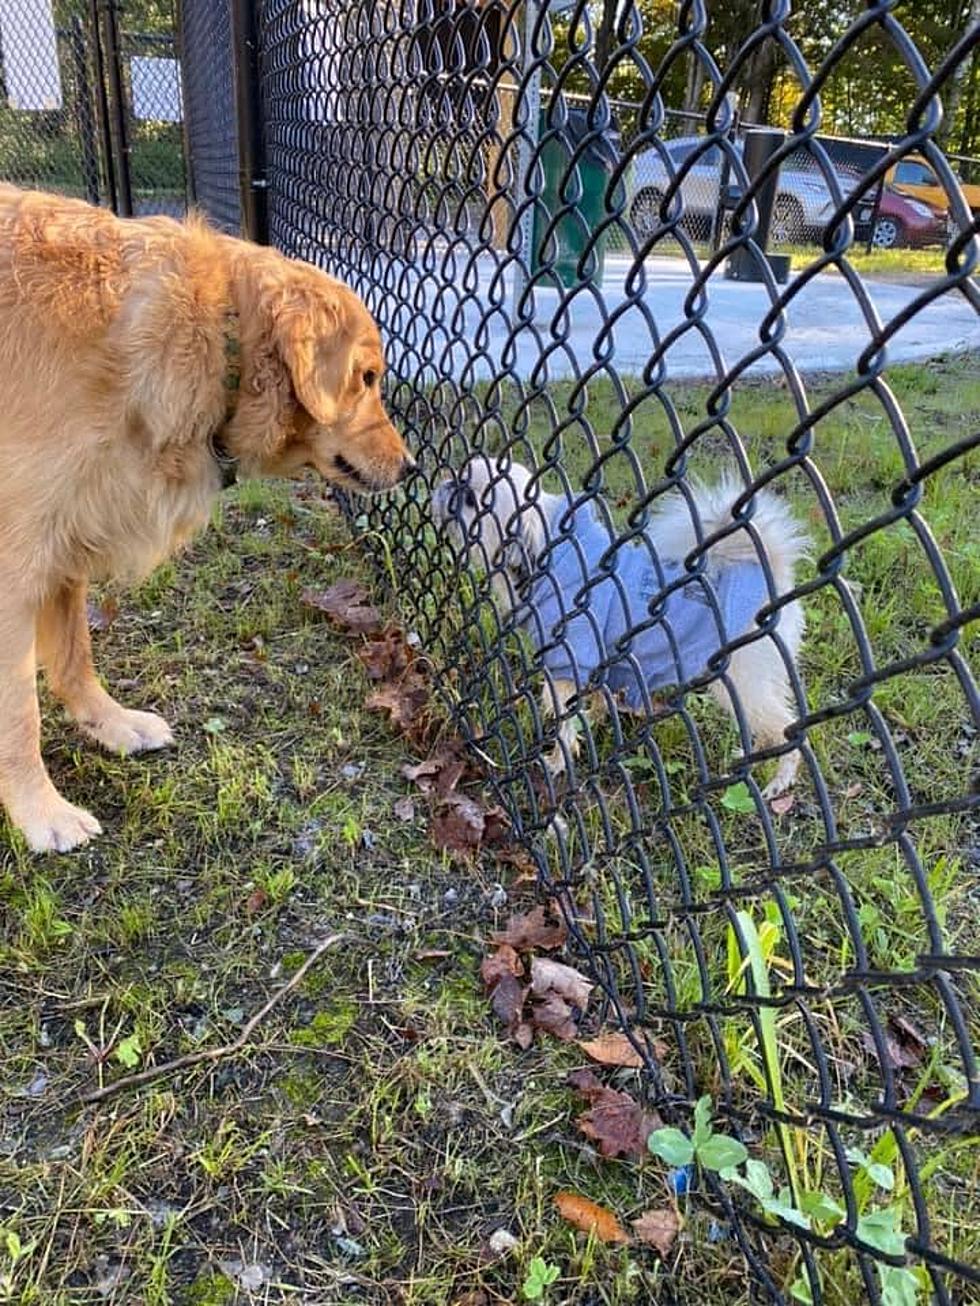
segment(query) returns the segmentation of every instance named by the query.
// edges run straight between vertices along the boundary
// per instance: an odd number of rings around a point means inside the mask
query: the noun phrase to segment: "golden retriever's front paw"
[[[86,732],[108,750],[124,755],[164,748],[174,743],[174,736],[167,722],[157,714],[121,708],[97,721],[83,721],[79,723]]]
[[[15,825],[21,830],[31,850],[36,853],[67,852],[85,843],[102,832],[102,827],[96,818],[87,811],[71,804],[54,791],[43,800],[25,811],[12,811],[11,816]]]

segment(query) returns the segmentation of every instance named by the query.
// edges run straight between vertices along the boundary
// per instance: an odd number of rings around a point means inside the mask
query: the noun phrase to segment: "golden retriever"
[[[0,802],[33,851],[66,851],[100,833],[97,820],[59,795],[42,762],[35,665],[41,663],[51,689],[83,731],[108,749],[127,754],[172,743],[171,731],[161,716],[124,708],[105,691],[94,673],[86,614],[86,589],[91,578],[143,576],[206,524],[212,501],[238,470],[245,476],[291,476],[311,467],[338,486],[362,492],[392,488],[414,464],[384,410],[379,389],[384,363],[378,326],[352,291],[311,266],[211,230],[203,220],[120,219],[83,202],[0,185]]]

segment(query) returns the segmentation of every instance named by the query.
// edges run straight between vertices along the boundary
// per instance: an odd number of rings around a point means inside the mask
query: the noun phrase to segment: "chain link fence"
[[[90,0],[66,0],[54,6],[50,0],[6,0],[0,7],[0,70],[3,80],[0,113],[0,177],[15,184],[77,195],[95,203],[106,202],[121,213],[165,213],[180,217],[186,209],[182,96],[172,11],[164,2],[153,13],[167,30],[147,32],[122,29],[117,4],[93,5]]]
[[[486,760],[491,781],[601,985],[608,1014],[632,1032],[648,1097],[666,1119],[690,1132],[698,1094],[711,1092],[715,1117],[745,1142],[752,1164],[720,1174],[703,1165],[691,1180],[698,1201],[742,1252],[760,1298],[812,1302],[963,1302],[980,1293],[972,1171],[955,1162],[978,1122],[975,802],[977,557],[970,529],[949,519],[954,485],[976,488],[978,432],[919,415],[915,386],[944,386],[944,364],[890,378],[889,357],[909,323],[928,321],[924,353],[938,353],[958,322],[976,345],[978,223],[936,142],[940,95],[977,45],[977,29],[962,36],[941,68],[927,70],[887,3],[869,5],[819,68],[808,68],[773,6],[725,68],[715,62],[703,5],[684,4],[669,59],[693,62],[713,95],[706,115],[668,114],[660,72],[644,65],[645,97],[625,113],[604,94],[590,12],[576,7],[560,67],[547,10],[518,4],[390,6],[263,0],[258,21],[272,240],[286,251],[317,262],[354,286],[378,318],[389,349],[388,400],[419,456],[420,474],[401,496],[368,506],[358,522],[385,539],[403,606],[436,668],[454,721]],[[872,230],[884,176],[912,156],[928,161],[957,227],[940,277],[897,298],[861,281],[850,257]],[[900,141],[834,149],[818,132],[820,86],[875,23],[917,83]],[[750,175],[727,89],[760,42],[776,42],[800,83],[789,135],[757,175]],[[806,269],[780,290],[757,238],[767,184],[775,240],[820,242]],[[809,335],[821,318],[830,336],[850,318],[860,323],[836,378]],[[617,18],[615,59],[627,60],[641,20],[631,4]],[[699,1264],[730,1256],[692,1215]],[[673,300],[659,254],[669,243],[687,270]],[[727,330],[724,311],[738,290],[752,330]],[[755,286],[735,286],[724,274],[740,258]]]
[[[98,145],[94,92],[96,74],[89,37],[88,6],[81,0],[70,0],[59,8],[60,23],[56,24],[51,5],[43,0],[24,0],[23,5],[6,4],[0,12],[0,102],[0,176],[16,184],[56,190],[97,201],[105,191],[104,163]]]
[[[232,234],[237,234],[241,226],[238,166],[237,128],[230,0],[214,0],[206,4],[196,0],[183,0],[178,9],[182,61],[191,195],[197,205],[215,225]]]

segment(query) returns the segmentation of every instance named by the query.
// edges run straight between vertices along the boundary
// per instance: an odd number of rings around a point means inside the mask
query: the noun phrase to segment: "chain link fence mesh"
[[[95,76],[89,32],[89,6],[81,0],[71,0],[60,6],[57,25],[51,5],[40,0],[26,0],[20,5],[7,4],[0,13],[0,58],[3,62],[0,101],[0,176],[18,185],[54,190],[97,201],[105,192],[104,164],[99,152],[93,91]]]
[[[958,1231],[970,1223],[969,1179],[936,1181],[936,1158],[977,1129],[977,956],[969,887],[977,867],[975,745],[980,704],[973,666],[978,608],[976,553],[943,509],[951,477],[976,482],[977,431],[919,427],[890,384],[889,349],[907,323],[955,301],[972,319],[979,308],[977,223],[936,141],[940,95],[978,42],[974,28],[930,71],[886,3],[867,5],[819,68],[808,68],[774,4],[726,68],[715,63],[704,4],[684,3],[664,68],[647,67],[634,54],[641,16],[630,3],[619,9],[612,58],[640,66],[646,95],[626,112],[604,94],[590,9],[571,10],[560,52],[547,10],[515,3],[386,5],[262,0],[260,36],[272,241],[352,284],[379,319],[389,352],[388,400],[420,458],[415,482],[357,520],[386,541],[402,604],[435,666],[454,720],[487,762],[491,781],[604,991],[607,1013],[633,1033],[650,1101],[688,1131],[698,1094],[712,1092],[716,1114],[768,1168],[768,1179],[700,1170],[697,1198],[729,1228],[763,1299],[837,1302],[976,1299],[980,1274]],[[958,231],[939,274],[884,313],[850,259],[885,170],[913,154],[935,170]],[[820,87],[875,23],[915,82],[902,139],[842,158],[818,135]],[[726,92],[760,43],[777,43],[799,86],[788,137],[760,177],[749,177]],[[843,373],[821,377],[804,328],[831,276],[839,312],[855,311],[864,328]],[[760,193],[781,165],[773,220],[777,238],[821,242],[805,270],[779,289],[757,244]],[[748,340],[718,333],[714,312],[730,292],[724,267],[739,252],[758,268],[757,322]],[[660,91],[671,60],[696,65],[712,100],[697,120],[669,113]],[[717,254],[703,259],[726,162],[732,190]],[[665,245],[683,258],[683,294],[664,309]],[[914,1076],[901,1053],[916,1039],[933,1069]],[[795,790],[769,799],[763,787],[799,764]],[[943,365],[924,368],[925,384],[944,385]],[[807,557],[795,557],[795,530],[811,539]]]
[[[238,234],[241,226],[238,165],[237,125],[230,0],[183,0],[179,7],[179,20],[190,179],[194,201],[216,226],[232,234]]]

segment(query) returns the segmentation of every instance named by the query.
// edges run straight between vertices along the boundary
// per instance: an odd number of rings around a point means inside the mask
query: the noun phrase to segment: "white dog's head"
[[[549,529],[559,507],[565,506],[565,498],[539,490],[530,469],[503,456],[497,460],[479,452],[471,457],[456,476],[443,480],[432,493],[433,518],[446,528],[453,545],[468,557],[469,562],[488,573],[499,596],[511,607],[533,570],[546,543]]]

